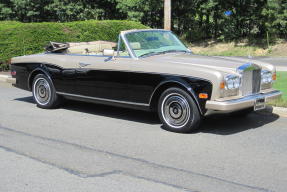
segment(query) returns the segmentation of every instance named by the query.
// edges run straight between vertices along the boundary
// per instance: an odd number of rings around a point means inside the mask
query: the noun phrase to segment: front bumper
[[[253,95],[243,97],[243,98],[236,99],[224,101],[207,101],[206,105],[206,109],[210,110],[223,111],[235,111],[251,107],[253,107],[255,103],[256,99],[260,98],[265,97],[266,102],[276,99],[281,97],[282,93],[279,91],[275,90],[267,93],[261,93]]]

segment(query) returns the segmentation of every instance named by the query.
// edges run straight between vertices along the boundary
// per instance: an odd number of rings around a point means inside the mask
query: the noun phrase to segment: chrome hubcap
[[[42,105],[46,105],[50,101],[51,91],[50,86],[46,79],[42,78],[38,78],[34,84],[33,89],[34,96],[37,102],[38,103]]]
[[[186,98],[179,94],[173,93],[174,94],[167,95],[163,101],[162,104],[161,109],[165,122],[170,126],[174,128],[180,128],[186,125],[190,118],[190,107]]]

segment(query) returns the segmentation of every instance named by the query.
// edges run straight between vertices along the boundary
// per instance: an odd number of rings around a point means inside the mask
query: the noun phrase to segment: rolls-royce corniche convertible
[[[22,89],[32,91],[34,99],[38,107],[47,109],[58,107],[63,99],[70,99],[97,103],[157,112],[165,130],[177,132],[189,132],[199,128],[200,123],[204,116],[214,111],[229,112],[241,111],[245,113],[255,110],[261,110],[265,108],[265,103],[281,96],[281,92],[273,89],[272,85],[276,78],[275,66],[249,59],[215,57],[195,55],[170,31],[155,29],[131,30],[121,32],[117,43],[101,41],[74,43],[62,43],[50,42],[45,53],[11,58],[11,74],[16,80],[15,86]]]

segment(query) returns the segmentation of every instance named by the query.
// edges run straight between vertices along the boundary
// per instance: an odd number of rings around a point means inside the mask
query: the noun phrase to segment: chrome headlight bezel
[[[268,88],[272,88],[273,80],[273,74],[275,74],[271,71],[267,70],[262,70],[261,73],[261,90],[268,89]]]
[[[230,90],[239,89],[241,82],[241,77],[240,77],[236,75],[228,75],[224,78],[225,84],[225,90]]]
[[[221,96],[224,97],[236,96],[239,95],[239,91],[241,84],[241,76],[229,74],[224,77],[224,88],[222,88]]]
[[[268,70],[262,70],[261,73],[261,84],[267,84],[272,82],[272,72]]]

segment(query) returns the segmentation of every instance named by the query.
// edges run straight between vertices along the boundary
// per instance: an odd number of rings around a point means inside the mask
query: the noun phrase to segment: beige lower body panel
[[[253,107],[255,103],[256,99],[260,98],[265,97],[266,102],[276,99],[281,97],[282,93],[280,91],[274,90],[276,91],[273,91],[265,93],[261,93],[244,97],[242,98],[224,101],[207,101],[206,105],[206,109],[210,110],[223,111],[235,111],[251,107]]]

